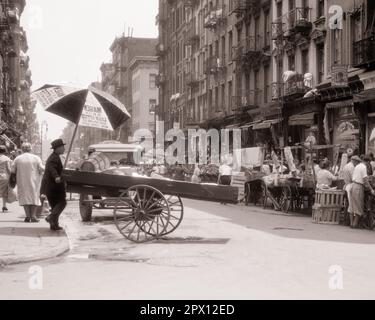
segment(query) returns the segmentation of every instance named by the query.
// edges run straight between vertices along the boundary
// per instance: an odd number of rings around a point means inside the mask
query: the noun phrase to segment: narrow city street
[[[353,230],[343,226],[321,225],[313,224],[310,217],[298,215],[285,215],[255,207],[249,207],[185,200],[185,218],[180,227],[166,238],[149,244],[135,244],[123,239],[111,221],[111,211],[95,211],[93,223],[80,223],[77,202],[70,202],[64,214],[63,222],[70,242],[70,251],[61,257],[47,261],[3,267],[0,273],[0,299],[193,299],[371,299],[375,293],[375,282],[372,276],[375,254],[375,239],[373,231]],[[30,283],[35,266],[42,267],[42,288],[35,289]],[[330,286],[332,272],[342,267],[342,289]]]

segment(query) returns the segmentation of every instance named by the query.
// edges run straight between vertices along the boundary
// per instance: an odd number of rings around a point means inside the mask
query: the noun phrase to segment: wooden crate
[[[233,187],[237,187],[239,191],[238,197],[238,201],[240,201],[244,200],[245,196],[245,184],[247,180],[247,178],[244,173],[237,173],[239,174],[232,175],[231,186]]]
[[[344,205],[344,200],[345,192],[342,190],[316,190],[315,197],[315,205],[319,205],[323,207],[337,207],[341,209]]]
[[[340,220],[342,209],[342,207],[333,206],[327,207],[322,206],[318,205],[314,205],[312,209],[312,219],[313,223],[322,224],[329,224],[338,225],[340,224]]]

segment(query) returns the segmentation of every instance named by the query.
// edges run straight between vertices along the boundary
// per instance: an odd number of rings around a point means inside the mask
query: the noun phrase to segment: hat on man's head
[[[56,139],[58,140],[54,140],[51,144],[51,149],[57,149],[59,147],[67,145],[63,142],[63,140],[61,139]]]
[[[362,161],[359,156],[356,155],[351,157],[351,161],[362,162]]]

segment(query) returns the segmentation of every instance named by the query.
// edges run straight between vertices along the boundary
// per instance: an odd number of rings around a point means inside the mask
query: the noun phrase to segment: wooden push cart
[[[67,184],[67,191],[80,194],[80,211],[83,221],[90,221],[94,206],[101,209],[113,210],[114,222],[119,231],[126,239],[138,243],[148,242],[171,233],[176,230],[183,220],[184,209],[181,197],[199,200],[232,203],[238,203],[238,188],[227,186],[209,185],[167,180],[128,176],[113,175],[102,173],[64,170],[63,177]]]

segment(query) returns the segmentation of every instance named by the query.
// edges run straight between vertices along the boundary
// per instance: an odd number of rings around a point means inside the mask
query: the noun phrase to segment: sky
[[[33,91],[47,83],[72,83],[86,88],[92,82],[101,80],[100,67],[102,63],[111,61],[111,53],[109,49],[115,38],[123,34],[128,35],[129,28],[133,28],[133,37],[157,37],[157,27],[154,22],[158,9],[158,0],[66,0],[62,1],[50,0],[26,0],[26,7],[21,19],[21,24],[27,33],[29,49],[27,53],[30,57],[30,68],[32,72]],[[37,112],[39,122],[48,121],[48,127],[47,137],[52,140],[59,137],[67,123],[60,118],[43,111],[38,105]]]

